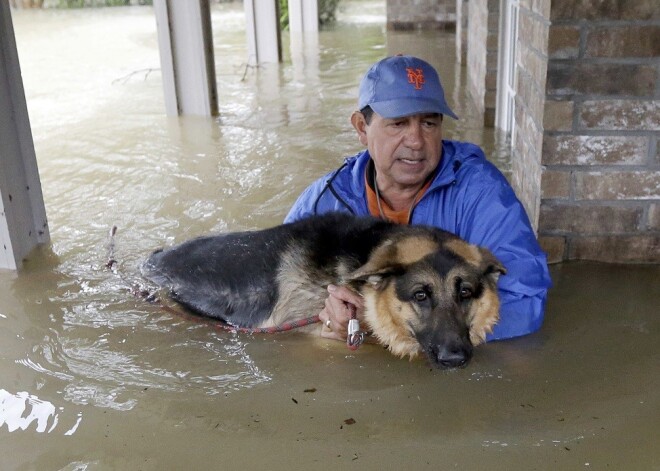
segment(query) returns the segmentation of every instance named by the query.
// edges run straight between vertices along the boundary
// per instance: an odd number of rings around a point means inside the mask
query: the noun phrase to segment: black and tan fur
[[[506,269],[488,250],[467,243],[448,232],[424,226],[402,226],[371,218],[360,218],[343,214],[327,214],[259,231],[241,232],[198,238],[152,254],[142,267],[145,276],[159,285],[168,288],[172,298],[195,312],[241,327],[268,327],[318,314],[323,307],[328,284],[347,285],[363,296],[365,303],[364,323],[379,342],[387,346],[396,356],[413,358],[423,351],[436,367],[452,367],[465,365],[472,355],[472,347],[482,343],[498,319],[497,278]]]

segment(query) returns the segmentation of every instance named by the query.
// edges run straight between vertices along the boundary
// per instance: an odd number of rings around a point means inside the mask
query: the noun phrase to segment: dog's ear
[[[401,272],[402,266],[396,262],[397,249],[394,244],[389,242],[374,250],[366,263],[353,272],[347,275],[345,279],[346,283],[358,290],[362,285],[367,284],[377,290],[384,289],[387,279],[394,274]]]
[[[507,271],[503,264],[487,249],[483,247],[478,247],[482,257],[480,264],[480,268],[484,276],[488,276],[494,283],[497,283],[499,276],[507,273]]]
[[[367,265],[365,265],[347,276],[345,280],[347,284],[358,292],[362,285],[367,284],[376,290],[382,290],[387,284],[388,279],[392,276],[402,271],[402,266],[388,266],[382,267],[372,272]]]

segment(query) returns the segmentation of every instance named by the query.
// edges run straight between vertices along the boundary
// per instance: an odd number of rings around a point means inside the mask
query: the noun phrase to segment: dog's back
[[[295,310],[306,311],[321,306],[324,298],[320,296],[328,283],[336,283],[340,272],[352,271],[365,263],[371,251],[391,229],[390,224],[373,218],[357,218],[349,215],[336,213],[314,217],[264,230],[230,233],[194,239],[173,247],[154,252],[143,265],[143,275],[159,285],[168,288],[173,299],[200,314],[220,319],[240,327],[255,327],[266,323],[282,298],[291,294],[284,291],[298,292],[302,302]]]

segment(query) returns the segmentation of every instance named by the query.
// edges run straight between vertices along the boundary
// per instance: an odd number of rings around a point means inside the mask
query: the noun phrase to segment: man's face
[[[378,177],[379,186],[402,189],[408,187],[414,187],[423,183],[429,175],[438,165],[441,159],[442,123],[442,117],[438,114],[422,114],[399,118],[384,118],[376,113],[372,115],[371,123],[367,125],[361,113],[357,113],[352,119],[362,144],[366,145],[375,164]]]

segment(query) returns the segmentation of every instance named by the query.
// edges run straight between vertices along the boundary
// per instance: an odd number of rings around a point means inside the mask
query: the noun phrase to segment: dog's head
[[[499,319],[499,299],[497,293],[497,280],[506,270],[493,254],[486,249],[469,244],[452,236],[443,241],[420,233],[390,240],[375,249],[367,262],[348,277],[347,282],[365,297],[365,320],[378,340],[397,356],[414,358],[420,352],[424,352],[433,365],[442,368],[466,366],[472,355],[473,347],[485,341],[486,336]]]

